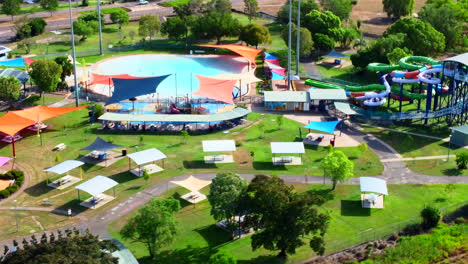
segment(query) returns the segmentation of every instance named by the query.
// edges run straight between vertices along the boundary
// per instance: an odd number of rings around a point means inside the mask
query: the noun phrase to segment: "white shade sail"
[[[300,142],[271,142],[271,149],[273,154],[301,154],[305,153],[304,143]]]
[[[221,152],[234,151],[236,150],[235,141],[233,140],[204,140],[206,141],[202,141],[203,149],[204,152]]]
[[[138,165],[139,165],[167,158],[165,154],[158,150],[154,148],[150,148],[152,149],[149,149],[130,154],[127,156],[131,159]]]
[[[103,176],[97,176],[75,187],[75,189],[81,190],[86,192],[93,196],[96,196],[114,187],[119,184],[117,182],[107,177]]]
[[[367,192],[388,195],[386,181],[384,180],[372,177],[360,177],[360,188],[361,192]]]
[[[191,175],[187,178],[187,179],[179,181],[172,181],[170,182],[176,184],[193,192],[198,191],[203,188],[211,184],[211,181],[203,180],[196,178]]]
[[[83,165],[84,165],[84,163],[80,161],[74,160],[67,160],[43,171],[46,172],[52,172],[58,174],[63,174],[67,172]]]

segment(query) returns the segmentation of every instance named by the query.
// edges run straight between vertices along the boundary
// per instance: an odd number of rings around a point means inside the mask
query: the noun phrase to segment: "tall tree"
[[[351,0],[320,0],[321,3],[325,10],[331,11],[333,13],[337,16],[342,20],[348,19],[352,9],[352,5]]]
[[[249,45],[255,46],[257,48],[259,44],[266,44],[271,43],[271,37],[268,28],[264,26],[257,24],[249,24],[241,28],[240,32],[239,39],[245,42]]]
[[[177,39],[179,39],[186,36],[187,32],[187,28],[185,23],[184,22],[180,17],[170,17],[163,23],[162,24],[161,29],[161,33],[166,35],[170,38]]]
[[[211,7],[209,9],[210,12],[217,12],[230,14],[232,11],[232,5],[231,0],[212,0],[210,3]]]
[[[382,0],[383,4],[383,8],[386,13],[387,13],[388,17],[399,19],[400,17],[409,15],[413,12],[415,5],[415,1],[413,0]]]
[[[300,56],[302,57],[306,57],[310,55],[313,49],[314,45],[314,41],[313,41],[311,33],[307,28],[301,27],[300,32]],[[288,29],[286,26],[281,33],[281,35],[283,39],[287,44],[288,41]],[[296,25],[292,23],[292,39],[294,40],[296,39],[297,29]],[[291,42],[292,46],[292,50],[296,50],[296,45],[297,45],[296,41]]]
[[[65,81],[66,77],[70,76],[73,72],[74,70],[72,62],[70,61],[68,57],[64,56],[58,56],[60,57],[56,57],[54,60],[57,64],[61,66],[62,70],[62,72],[60,78],[61,82],[59,86],[61,86],[61,88],[67,88],[68,86],[66,82]]]
[[[317,210],[317,206],[323,202],[323,199],[312,194],[301,194],[294,191],[293,187],[286,185],[283,180],[275,176],[271,177],[261,175],[257,175],[248,186],[245,204],[246,208],[249,213],[247,222],[259,231],[252,235],[252,248],[255,250],[261,247],[270,250],[280,250],[279,256],[284,257],[288,254],[294,254],[296,249],[305,244],[304,239],[306,237],[310,239],[309,244],[313,250],[319,254],[324,254],[324,236],[326,231],[329,218],[327,215],[321,213]]]
[[[319,8],[318,4],[313,0],[301,0],[301,17],[303,18],[313,10],[318,10]],[[277,21],[281,23],[285,24],[289,23],[289,2],[286,2],[281,8],[277,15]],[[293,3],[292,10],[292,22],[297,25],[297,20],[298,2],[297,0],[293,0],[292,3]]]
[[[21,84],[19,80],[15,77],[14,76],[11,76],[7,77],[0,77],[0,96],[1,100],[7,101],[11,101],[16,100],[19,98],[20,94],[20,90]]]
[[[347,27],[349,28],[343,28],[342,31],[343,33],[340,40],[340,44],[342,48],[349,48],[352,42],[360,37],[360,33],[356,28],[352,27]]]
[[[98,31],[98,22],[93,20],[91,21],[86,21],[79,19],[74,21],[73,20],[74,33],[80,36],[82,36],[81,37],[80,41],[84,41],[91,35]]]
[[[145,15],[140,18],[138,32],[138,34],[144,38],[145,38],[149,36],[151,42],[151,39],[159,30],[161,26],[158,16],[154,15]]]
[[[257,16],[257,13],[259,9],[257,0],[244,0],[244,13],[249,17],[249,21],[251,22],[253,18]]]
[[[232,17],[232,15],[228,13],[214,12],[204,14],[203,16],[197,18],[194,22],[191,30],[194,36],[199,39],[211,39],[215,38],[218,44],[219,44],[222,38],[230,36],[232,37],[239,36],[240,30],[240,24],[238,20]]]
[[[119,31],[121,31],[122,25],[125,25],[129,23],[129,16],[127,12],[122,9],[118,9],[110,13],[110,18],[113,23],[117,23],[119,26]]]
[[[21,40],[30,37],[32,29],[30,24],[29,24],[31,20],[26,16],[21,16],[16,19],[15,19],[13,23],[13,27],[12,27],[15,32],[15,37],[17,40]]]
[[[354,175],[354,163],[350,161],[346,155],[342,152],[337,150],[332,150],[321,162],[320,166],[324,172],[324,177],[328,177],[331,178],[333,184],[332,189],[334,191],[338,182],[343,182],[350,178]]]
[[[341,26],[342,26],[340,18],[331,12],[329,11],[321,12],[317,10],[313,10],[308,14],[304,18],[303,24],[313,35],[314,42],[316,42],[316,34],[322,34],[327,36],[335,41],[339,41],[343,34]]]
[[[45,10],[50,12],[51,16],[53,15],[53,12],[57,10],[59,6],[59,1],[57,0],[40,0],[40,6]]]
[[[174,7],[174,12],[175,12],[177,16],[183,23],[185,31],[184,31],[186,47],[188,47],[188,44],[189,30],[194,20],[194,15],[191,10],[189,4],[184,4],[186,5],[180,5],[176,7]],[[174,24],[172,25],[176,24],[178,23],[172,23]]]
[[[1,6],[1,11],[5,14],[11,16],[11,20],[13,21],[15,15],[19,14],[21,9],[21,5],[22,1],[20,0],[3,0],[3,2]]]
[[[55,91],[60,80],[61,72],[62,74],[62,69],[60,65],[53,61],[34,61],[30,66],[31,70],[30,72],[30,76],[34,82],[38,87],[41,91],[41,93],[46,92],[51,92]]]
[[[171,199],[152,198],[143,208],[139,209],[138,214],[130,219],[120,232],[123,237],[127,239],[132,239],[141,242],[146,245],[150,255],[153,260],[155,259],[158,252],[162,247],[171,243],[176,233],[176,222],[174,216],[175,213],[180,210],[179,200]]]

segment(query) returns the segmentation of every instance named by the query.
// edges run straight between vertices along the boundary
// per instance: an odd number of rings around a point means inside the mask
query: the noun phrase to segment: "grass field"
[[[467,185],[458,185],[450,195],[444,193],[445,185],[389,185],[389,196],[385,198],[385,209],[374,209],[370,210],[361,208],[359,186],[339,185],[334,193],[329,193],[331,200],[319,208],[331,216],[331,221],[326,235],[327,247],[328,252],[358,243],[368,239],[398,231],[405,227],[398,222],[417,217],[424,205],[430,203],[440,208],[464,201],[464,194],[468,189]],[[250,237],[232,241],[225,233],[214,226],[215,220],[209,215],[210,207],[208,202],[204,201],[195,206],[184,204],[182,209],[177,215],[178,233],[172,245],[165,248],[158,257],[158,263],[173,263],[188,264],[205,263],[210,254],[219,250],[226,250],[235,256],[240,263],[265,264],[284,263],[275,257],[278,252],[269,252],[263,249],[252,252],[250,244]],[[152,263],[147,257],[148,253],[142,243],[123,241],[118,232],[133,213],[109,225],[108,229],[112,236],[124,242],[135,255],[141,263]],[[288,259],[287,263],[297,263],[312,256],[312,252],[308,246],[304,246],[298,249],[297,253]],[[294,185],[298,191],[323,190],[330,186],[312,185]],[[174,188],[167,192],[163,197],[177,197],[189,191],[181,188]],[[201,191],[208,194],[208,187]]]
[[[64,98],[60,96],[44,95],[42,97],[38,95],[34,94],[32,94],[21,103],[25,106],[50,105],[60,101]]]

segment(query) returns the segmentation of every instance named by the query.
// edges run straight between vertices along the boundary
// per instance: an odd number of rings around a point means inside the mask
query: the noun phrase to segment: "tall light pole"
[[[20,231],[19,230],[19,220],[18,215],[17,204],[17,200],[14,200],[15,210],[16,227],[16,232]]]
[[[300,30],[301,8],[301,2],[302,1],[298,0],[298,11],[297,20],[296,39],[296,75],[299,75],[299,67],[300,49]]]
[[[74,74],[74,82],[75,102],[76,106],[79,106],[79,100],[78,95],[79,97],[78,91],[78,87],[76,73],[77,73],[76,64],[76,58],[75,45],[74,32],[72,14],[72,9],[71,0],[69,0],[69,12],[71,31],[72,53],[73,65],[74,71],[73,76]]]
[[[101,5],[100,0],[98,0],[97,3],[97,10],[98,20],[99,38],[99,45],[100,55],[103,55],[103,50],[102,33],[101,15]]]
[[[289,0],[289,14],[288,33],[288,65],[287,84],[287,90],[290,90],[291,88],[291,50],[292,30],[292,0]]]

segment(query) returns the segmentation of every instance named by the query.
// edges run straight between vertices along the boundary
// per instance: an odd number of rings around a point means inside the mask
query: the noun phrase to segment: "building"
[[[265,110],[274,111],[309,111],[310,101],[310,97],[309,92],[305,91],[265,91],[264,94]]]
[[[8,53],[12,51],[10,48],[4,46],[0,46],[0,61],[3,61],[8,59]]]

